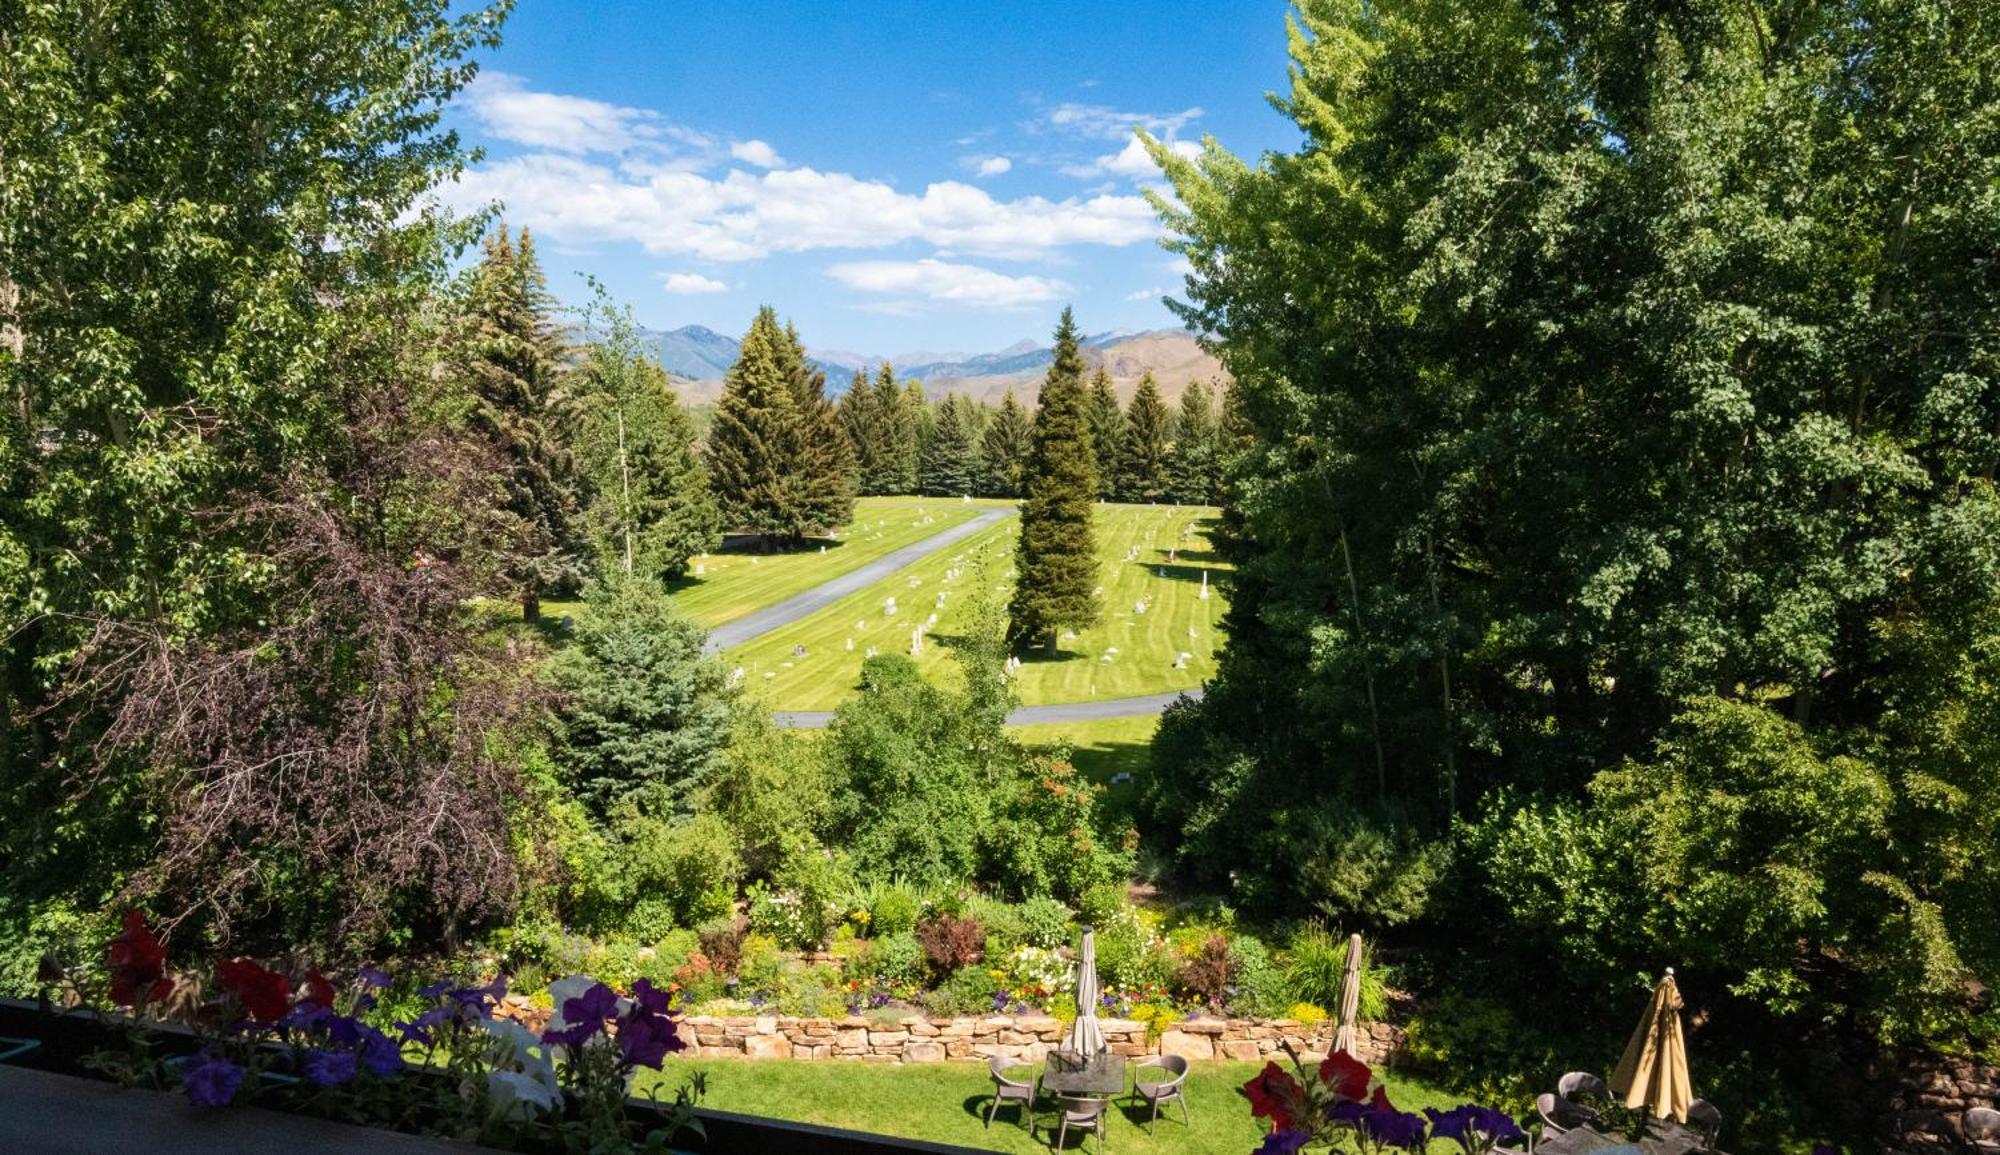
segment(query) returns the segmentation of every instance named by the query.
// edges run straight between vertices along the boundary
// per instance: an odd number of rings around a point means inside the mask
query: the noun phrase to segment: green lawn
[[[1151,768],[1151,742],[1159,722],[1157,715],[1062,723],[1050,723],[1009,727],[1009,735],[1029,747],[1070,746],[1073,764],[1090,780],[1107,785],[1109,800],[1118,807],[1128,805]],[[1121,772],[1133,775],[1132,781],[1112,782]]]
[[[1033,657],[1022,666],[1016,688],[1023,703],[1073,702],[1141,695],[1197,686],[1213,673],[1217,623],[1225,604],[1216,580],[1224,571],[1209,551],[1205,531],[1215,511],[1190,507],[1099,505],[1096,520],[1104,613],[1099,625],[1063,642],[1060,658]],[[892,576],[803,621],[726,653],[726,660],[742,669],[774,709],[831,709],[853,692],[862,659],[871,646],[883,653],[909,654],[912,630],[934,613],[938,616],[917,659],[931,676],[955,681],[958,667],[947,659],[951,642],[966,626],[966,613],[978,591],[1003,604],[1010,588],[1016,520],[1011,519]],[[1209,598],[1201,598],[1203,570],[1210,574]],[[1190,656],[1179,669],[1175,662],[1182,651]],[[893,595],[897,604],[893,613],[884,604]],[[803,659],[793,652],[800,644],[807,648]]]
[[[708,1075],[706,1107],[1006,1152],[1049,1152],[1054,1136],[1040,1131],[1030,1140],[1015,1107],[1003,1108],[990,1130],[983,1127],[991,1086],[984,1064],[957,1062],[917,1065],[866,1065],[856,1062],[828,1061],[672,1060],[662,1076],[673,1086],[696,1070]],[[1177,1111],[1162,1119],[1153,1135],[1146,1134],[1143,1114],[1127,1115],[1122,1104],[1113,1107],[1103,1146],[1108,1155],[1161,1152],[1243,1155],[1257,1147],[1268,1125],[1253,1118],[1239,1089],[1260,1067],[1255,1064],[1230,1062],[1195,1063],[1188,1081],[1188,1110],[1192,1125],[1183,1125]],[[1404,1110],[1456,1105],[1456,1100],[1417,1084],[1391,1077],[1387,1081],[1391,1099]],[[1073,1131],[1066,1149],[1096,1151]]]
[[[895,498],[857,499],[854,521],[836,539],[796,551],[768,554],[733,551],[705,555],[695,563],[700,569],[672,586],[676,605],[702,625],[710,628],[775,603],[858,568],[890,552],[942,532],[1003,502],[965,502],[947,498]]]

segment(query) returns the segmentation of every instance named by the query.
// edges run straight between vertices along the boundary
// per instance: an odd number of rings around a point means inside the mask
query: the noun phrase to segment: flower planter
[[[120,1043],[125,1028],[73,1013],[50,1013],[31,1001],[0,999],[0,1037],[37,1043],[0,1066],[0,1149],[59,1153],[116,1150],[284,1151],[289,1155],[358,1151],[431,1152],[480,1150],[466,1144],[347,1125],[253,1106],[213,1112],[194,1112],[181,1095],[123,1089],[94,1077],[82,1060],[94,1052]],[[703,1109],[696,1112],[706,1135],[686,1135],[675,1141],[694,1155],[731,1155],[780,1151],[793,1155],[891,1155],[897,1153],[976,1155],[973,1149]],[[185,1056],[194,1053],[198,1039],[186,1029],[160,1025],[146,1028],[150,1043],[160,1054]],[[635,1098],[626,1107],[639,1121],[660,1118],[660,1108]],[[411,1070],[408,1078],[444,1078],[437,1074]]]

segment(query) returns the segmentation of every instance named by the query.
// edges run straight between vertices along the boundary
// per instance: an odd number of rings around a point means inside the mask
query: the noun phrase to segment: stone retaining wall
[[[700,1057],[778,1058],[800,1060],[847,1060],[883,1064],[985,1059],[993,1056],[1037,1060],[1055,1048],[1067,1033],[1067,1024],[1052,1017],[995,1015],[983,1017],[938,1018],[910,1015],[889,1022],[865,1017],[825,1018],[692,1016],[683,1021],[683,1029]],[[1103,1019],[1099,1022],[1112,1052],[1129,1058],[1168,1053],[1193,1060],[1226,1059],[1254,1061],[1277,1055],[1285,1041],[1302,1054],[1322,1056],[1329,1050],[1335,1026],[1329,1021],[1310,1025],[1291,1020],[1197,1018],[1170,1023],[1158,1038],[1150,1041],[1146,1024],[1134,1020]],[[1371,1024],[1359,1029],[1358,1057],[1372,1065],[1383,1065],[1401,1044],[1401,1031],[1386,1024]]]
[[[1897,1091],[1885,1122],[1884,1151],[1919,1152],[1957,1149],[1962,1143],[1963,1113],[1974,1107],[2000,1108],[2000,1065],[1989,1061],[1941,1056],[1921,1056],[1907,1060],[1897,1080]]]

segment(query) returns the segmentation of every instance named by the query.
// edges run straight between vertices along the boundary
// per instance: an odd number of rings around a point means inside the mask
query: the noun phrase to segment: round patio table
[[[1126,1061],[1124,1057],[1107,1053],[1087,1058],[1052,1051],[1048,1056],[1041,1082],[1042,1089],[1054,1094],[1078,1096],[1116,1096],[1126,1089]]]

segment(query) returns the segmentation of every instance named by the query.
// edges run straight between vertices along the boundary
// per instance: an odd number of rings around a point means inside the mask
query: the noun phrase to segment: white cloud
[[[1161,171],[1140,141],[1135,136],[1119,152],[1100,156],[1091,164],[1066,166],[1061,170],[1067,175],[1084,179],[1104,173],[1109,173],[1138,180],[1160,177]],[[1166,145],[1174,154],[1193,160],[1201,154],[1200,146],[1188,141],[1166,141]]]
[[[1011,170],[1012,162],[1008,157],[998,155],[983,157],[967,157],[966,163],[973,168],[978,176],[983,178],[1004,174]]]
[[[705,150],[714,147],[712,137],[668,122],[656,112],[577,96],[530,91],[522,78],[504,72],[484,72],[465,90],[465,105],[484,130],[497,138],[530,147],[572,154],[593,152],[618,153],[643,147],[662,148],[677,144]]]
[[[1176,113],[1153,114],[1122,111],[1107,106],[1070,102],[1057,105],[1046,117],[1049,124],[1066,132],[1108,140],[1114,140],[1129,137],[1134,129],[1143,127],[1157,136],[1174,136],[1188,124],[1204,115],[1202,108],[1192,107]]]
[[[1059,299],[1071,290],[1064,282],[1036,276],[1010,276],[979,266],[951,263],[929,258],[915,261],[872,261],[837,264],[825,270],[831,278],[857,291],[991,308],[1016,308]]]
[[[1137,290],[1127,295],[1123,300],[1130,302],[1157,300],[1164,296],[1168,290],[1162,288],[1154,287]]]
[[[781,167],[783,163],[782,159],[771,145],[761,140],[751,140],[734,143],[729,147],[732,158],[766,169]]]
[[[1053,201],[1036,195],[1001,201],[979,188],[957,181],[932,182],[920,195],[899,191],[886,183],[802,167],[754,173],[738,170],[716,177],[663,165],[610,165],[550,152],[503,159],[469,171],[441,193],[454,205],[465,207],[504,202],[509,220],[564,242],[618,241],[639,244],[655,255],[682,253],[717,261],[749,260],[775,252],[836,248],[877,248],[913,240],[978,255],[1021,257],[1078,244],[1126,245],[1159,237],[1160,223],[1141,196],[1104,194]]]
[[[664,274],[662,279],[664,290],[671,294],[707,294],[727,291],[728,287],[725,283],[696,273],[680,272]]]

